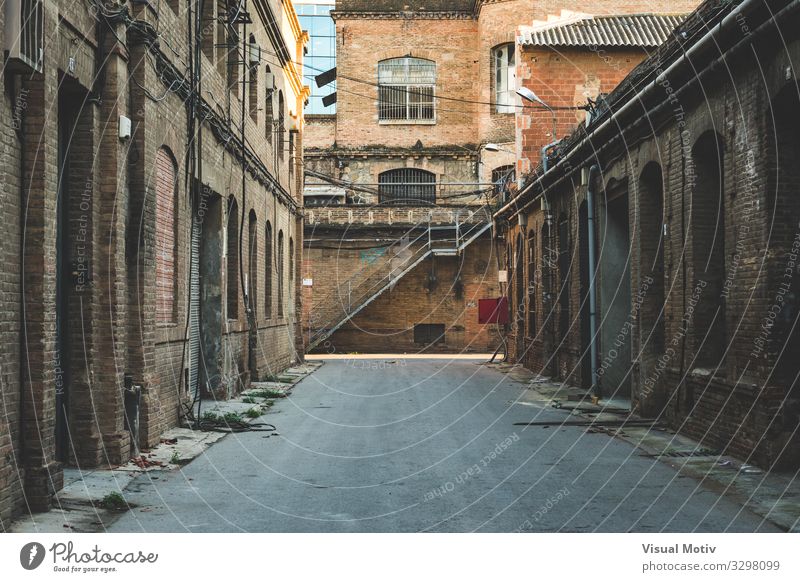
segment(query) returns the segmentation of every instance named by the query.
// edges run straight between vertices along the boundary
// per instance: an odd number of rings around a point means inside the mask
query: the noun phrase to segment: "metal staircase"
[[[340,328],[430,256],[458,256],[471,244],[492,228],[491,215],[477,222],[461,223],[445,226],[428,226],[422,229],[416,228],[408,232],[386,250],[383,260],[357,273],[349,279],[336,285],[333,291],[323,298],[314,301],[314,311],[309,322],[310,338],[307,350],[313,350],[324,342]]]

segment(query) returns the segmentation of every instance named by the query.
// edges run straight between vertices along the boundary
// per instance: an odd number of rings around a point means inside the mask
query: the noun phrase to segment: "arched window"
[[[278,236],[278,252],[277,257],[278,263],[277,267],[278,279],[278,314],[280,318],[284,315],[284,268],[285,264],[284,249],[284,235],[282,230],[280,230]]]
[[[228,319],[238,319],[239,291],[239,232],[238,205],[234,197],[229,197],[226,240],[227,257],[226,261],[227,279],[227,309]]]
[[[274,101],[273,76],[270,68],[268,65],[265,70],[265,88],[266,92],[265,101],[265,136],[269,144],[273,144],[275,130],[274,119]]]
[[[297,132],[293,131],[288,131],[289,145],[289,168],[290,188],[294,182],[295,158],[295,141]]]
[[[516,87],[515,54],[515,47],[514,43],[508,43],[495,47],[492,51],[492,55],[494,78],[495,112],[505,114],[514,113],[516,101],[515,93]]]
[[[278,158],[281,163],[284,161],[285,141],[287,140],[286,130],[285,109],[285,102],[283,94],[280,90],[278,96],[278,121],[276,130],[277,148],[277,152]]]
[[[494,195],[500,195],[507,192],[508,186],[515,181],[515,165],[503,165],[505,166],[500,166],[492,170],[492,182],[494,186]]]
[[[378,63],[379,103],[379,120],[384,121],[435,121],[435,100],[436,66],[435,62],[423,59],[407,57],[388,59]]]
[[[258,72],[257,60],[255,65],[251,62],[255,55],[249,54],[247,55],[249,75],[249,91],[248,98],[249,112],[252,120],[257,123],[258,119],[259,91],[258,82]],[[257,47],[254,35],[250,33],[248,47]],[[258,48],[251,48],[251,51],[256,51]]]
[[[379,190],[381,203],[400,204],[434,204],[436,200],[436,175],[424,170],[412,168],[402,168],[384,172],[379,175]]]
[[[266,267],[265,276],[265,286],[264,290],[265,296],[265,315],[268,319],[272,317],[273,295],[273,278],[275,268],[273,262],[273,234],[272,227],[269,221],[266,223],[265,238],[265,263]]]
[[[692,157],[695,173],[695,181],[691,204],[692,258],[694,285],[705,284],[694,312],[694,345],[696,352],[695,366],[714,370],[721,362],[727,346],[726,329],[726,299],[723,294],[726,274],[725,233],[725,210],[723,170],[722,140],[716,133],[708,132],[699,138],[692,150]]]
[[[248,236],[248,304],[254,318],[256,317],[257,299],[257,294],[258,290],[257,285],[258,259],[257,232],[257,218],[254,210],[252,208],[249,213]]]
[[[157,321],[162,322],[174,322],[175,312],[176,269],[175,261],[176,253],[176,189],[177,165],[170,151],[163,146],[157,151],[155,166],[156,216],[155,250],[156,254],[156,286],[157,292],[156,305]]]

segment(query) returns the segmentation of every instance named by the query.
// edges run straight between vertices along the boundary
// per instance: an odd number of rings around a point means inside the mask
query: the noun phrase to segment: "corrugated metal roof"
[[[520,43],[524,46],[593,46],[616,47],[657,47],[666,41],[672,31],[685,20],[686,15],[637,14],[636,15],[602,16],[590,17],[560,25],[556,23],[539,28],[533,28],[523,31]]]

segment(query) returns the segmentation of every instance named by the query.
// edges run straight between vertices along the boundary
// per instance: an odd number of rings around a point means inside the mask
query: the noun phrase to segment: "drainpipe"
[[[594,164],[589,168],[588,183],[586,196],[587,202],[588,261],[589,279],[589,309],[591,370],[592,382],[592,393],[599,399],[602,394],[598,370],[597,323],[596,276],[595,219],[593,178],[600,170],[599,165]]]
[[[561,142],[557,140],[542,147],[541,152],[541,156],[543,171],[545,173],[549,170],[548,158],[547,153],[549,149],[555,146]]]

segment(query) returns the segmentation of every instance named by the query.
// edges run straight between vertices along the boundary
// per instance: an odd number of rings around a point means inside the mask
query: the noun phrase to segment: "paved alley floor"
[[[279,434],[251,432],[228,435],[178,471],[139,474],[123,493],[133,508],[105,527],[111,532],[368,532],[467,531],[661,532],[778,531],[776,527],[753,513],[623,441],[576,426],[559,426],[573,416],[526,399],[527,387],[475,360],[388,359],[331,360],[296,386],[291,396],[278,402],[261,420],[276,425]],[[531,421],[553,423],[529,427],[514,425]]]

